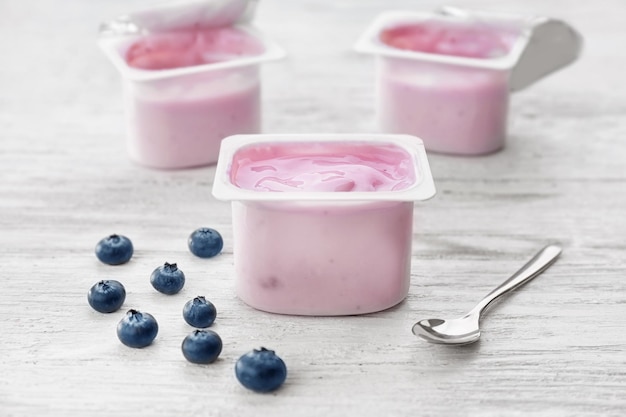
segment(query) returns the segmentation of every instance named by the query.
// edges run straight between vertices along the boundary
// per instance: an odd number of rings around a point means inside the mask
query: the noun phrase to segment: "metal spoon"
[[[482,299],[474,308],[461,318],[449,320],[437,319],[427,319],[416,322],[412,329],[413,333],[429,342],[443,344],[454,344],[459,345],[472,343],[478,340],[480,336],[479,322],[481,315],[492,302],[501,296],[521,286],[542,273],[553,263],[561,252],[561,248],[556,245],[549,245],[544,248],[519,270],[508,279]]]

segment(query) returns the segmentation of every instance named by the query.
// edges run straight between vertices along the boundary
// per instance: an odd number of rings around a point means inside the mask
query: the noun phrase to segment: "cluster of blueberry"
[[[190,363],[207,364],[214,362],[222,351],[222,340],[216,332],[204,329],[212,325],[215,320],[217,313],[215,306],[203,296],[198,296],[186,303],[183,308],[183,318],[189,325],[198,328],[184,338],[181,348],[183,355]],[[286,378],[287,371],[285,363],[271,350],[263,348],[252,350],[238,359],[235,366],[235,375],[243,386],[257,392],[267,392],[274,391],[282,385]],[[124,345],[135,348],[142,348],[151,344],[158,334],[158,323],[151,314],[130,309],[117,325],[117,336]],[[88,293],[88,302],[97,312],[110,313],[118,310],[125,303],[126,291],[121,282],[114,280],[102,280],[92,286]],[[103,239],[96,245],[95,252],[99,260],[110,265],[120,265],[129,261],[133,254],[133,244],[127,237],[114,234]],[[201,228],[193,232],[188,239],[188,247],[194,255],[204,258],[210,258],[220,253],[223,247],[223,239],[215,229]],[[177,294],[183,287],[185,282],[185,274],[174,264],[166,263],[154,270],[150,277],[151,284],[157,291],[169,295]]]

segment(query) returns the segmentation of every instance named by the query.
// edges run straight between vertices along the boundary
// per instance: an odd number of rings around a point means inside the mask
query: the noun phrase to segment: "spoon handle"
[[[477,313],[481,314],[488,305],[501,296],[521,286],[542,273],[554,262],[562,250],[561,247],[552,244],[545,247],[535,255],[532,259],[516,272],[508,279],[484,297],[472,310],[468,315]]]

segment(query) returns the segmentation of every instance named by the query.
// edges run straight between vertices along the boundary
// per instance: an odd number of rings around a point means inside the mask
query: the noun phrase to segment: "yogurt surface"
[[[264,52],[264,48],[258,40],[241,30],[231,27],[221,27],[200,30],[194,29],[182,30],[151,34],[142,38],[131,45],[125,56],[127,63],[130,67],[148,70],[160,70],[194,66],[226,61],[243,57],[259,55]]]
[[[233,160],[230,172],[231,182],[240,188],[264,192],[333,192],[394,191],[406,189],[415,183],[416,176],[410,155],[400,147],[387,144],[345,143],[282,143],[267,145],[251,145],[238,151]]]
[[[475,24],[456,22],[447,22],[427,21],[419,23],[403,24],[383,30],[380,34],[380,40],[385,44],[394,48],[426,53],[483,59],[496,58],[504,56],[509,53],[517,37],[515,31],[492,27],[482,24]]]

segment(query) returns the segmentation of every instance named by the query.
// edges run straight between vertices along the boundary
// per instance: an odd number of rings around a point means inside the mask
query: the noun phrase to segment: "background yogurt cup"
[[[578,57],[582,39],[573,29],[562,22],[546,18],[467,11],[451,8],[445,8],[438,12],[389,12],[381,14],[365,32],[355,47],[358,52],[374,54],[377,58],[376,94],[378,123],[381,132],[413,134],[422,138],[428,151],[465,155],[487,154],[498,150],[505,145],[510,91],[521,89],[550,73],[572,62]]]
[[[247,0],[223,0],[202,2],[176,3],[172,6],[138,12],[104,24],[99,43],[104,52],[121,74],[123,79],[127,130],[127,149],[132,160],[148,167],[169,169],[208,165],[217,162],[220,143],[224,137],[239,133],[257,133],[261,131],[260,63],[283,57],[284,52],[240,17],[250,15]]]
[[[414,201],[430,199],[436,192],[422,141],[415,137],[404,135],[295,135],[239,135],[227,138],[222,143],[213,190],[214,197],[232,201],[233,242],[236,292],[241,299],[254,308],[275,313],[307,315],[345,315],[371,313],[394,306],[406,297],[409,286]]]

